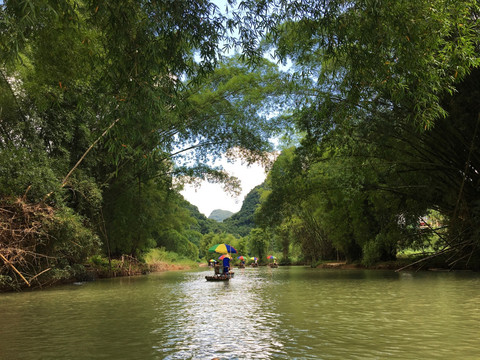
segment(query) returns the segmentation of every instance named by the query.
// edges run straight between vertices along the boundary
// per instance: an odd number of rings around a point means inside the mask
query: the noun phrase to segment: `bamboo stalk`
[[[65,186],[67,181],[70,176],[76,169],[91,150],[100,140],[100,139],[104,137],[107,133],[120,119],[121,118],[117,118],[114,122],[110,124],[110,125],[94,142],[85,152],[77,162],[75,165],[69,172],[62,181],[62,187],[64,187]]]
[[[412,266],[423,262],[435,257],[453,250],[453,249],[448,248],[440,251],[434,254],[416,261],[412,263],[402,267],[396,270],[396,272],[399,272],[407,268]]]
[[[23,280],[30,288],[30,284],[25,278],[15,267],[12,263],[1,254],[0,253],[0,258],[1,256],[5,263],[5,264],[11,267]]]
[[[52,269],[50,268],[48,268],[44,270],[34,276],[30,279],[30,282],[34,279],[41,275],[42,274]]]
[[[458,196],[454,210],[453,217],[454,221],[455,221],[463,192],[464,187],[467,176],[468,169],[470,165],[471,157],[475,147],[475,141],[480,121],[480,114],[479,112],[478,116],[472,139],[470,146],[469,151],[465,165],[463,176]]]

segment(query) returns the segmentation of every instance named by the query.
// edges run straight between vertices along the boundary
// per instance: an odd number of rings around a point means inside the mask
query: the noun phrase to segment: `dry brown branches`
[[[3,287],[21,288],[23,285],[31,286],[33,281],[37,285],[43,285],[40,281],[39,276],[49,271],[49,257],[45,254],[46,247],[48,247],[48,235],[44,230],[44,225],[47,221],[51,221],[54,216],[54,212],[53,208],[45,204],[40,203],[36,204],[30,204],[26,202],[25,198],[7,198],[0,200],[0,276],[10,279],[7,286],[3,283]]]

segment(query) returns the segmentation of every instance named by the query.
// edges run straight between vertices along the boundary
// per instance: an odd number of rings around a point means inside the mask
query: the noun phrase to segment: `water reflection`
[[[480,275],[472,273],[401,273],[357,270],[347,271],[281,267],[277,269],[261,268],[236,269],[236,277],[229,282],[205,282],[206,271],[160,273],[143,277],[105,280],[78,286],[68,286],[37,292],[0,295],[0,311],[2,322],[0,329],[0,359],[211,359],[215,357],[223,359],[480,359],[478,340],[480,336]]]
[[[265,275],[256,269],[238,269],[235,278],[229,282],[204,282],[205,272],[197,273],[188,273],[184,282],[176,286],[174,290],[178,297],[171,302],[165,303],[163,295],[159,294],[155,310],[157,315],[154,323],[158,326],[153,332],[159,334],[158,343],[155,347],[166,359],[180,359],[193,358],[197,359],[228,358],[236,357],[243,358],[267,359],[284,354],[282,342],[278,338],[277,328],[280,322],[276,315],[274,304],[270,298],[270,291],[266,290],[269,286],[265,281]]]

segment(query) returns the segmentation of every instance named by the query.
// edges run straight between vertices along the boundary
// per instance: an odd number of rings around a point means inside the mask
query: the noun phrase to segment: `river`
[[[301,267],[282,267],[275,269],[261,267],[235,270],[235,278],[227,282],[206,282],[204,277],[212,272],[205,270],[157,273],[139,277],[109,279],[30,292],[0,294],[0,359],[16,360],[47,359],[349,359],[480,359],[480,274],[467,272],[400,272],[365,270],[330,270]]]

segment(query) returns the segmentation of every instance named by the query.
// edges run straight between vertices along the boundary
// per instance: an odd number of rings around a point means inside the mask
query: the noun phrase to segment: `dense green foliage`
[[[280,27],[272,28],[269,41],[283,60],[290,59],[305,78],[299,94],[304,96],[303,105],[291,116],[305,136],[298,148],[284,151],[270,173],[259,218],[264,227],[273,227],[279,233],[288,228],[283,245],[285,255],[291,242],[299,243],[311,262],[338,257],[371,264],[377,261],[395,259],[398,250],[407,248],[422,249],[426,247],[443,255],[449,266],[478,267],[479,252],[477,203],[479,198],[475,150],[478,146],[479,105],[475,98],[478,94],[479,36],[478,22],[479,10],[476,2],[420,1],[414,2],[364,1],[315,3],[306,1],[289,8],[286,1],[280,1],[279,16],[285,20]],[[419,228],[419,222],[433,210],[439,211],[443,219],[441,231],[431,222],[427,228]]]
[[[230,189],[235,189],[237,181],[221,169],[207,166],[208,161],[228,152],[229,156],[240,156],[248,163],[262,158],[271,147],[268,140],[279,124],[265,116],[273,101],[282,95],[282,76],[271,63],[264,61],[253,70],[235,59],[226,59],[220,64],[219,43],[225,39],[225,19],[211,2],[203,1],[117,1],[4,1],[0,7],[0,161],[0,196],[4,198],[24,196],[28,204],[47,203],[54,211],[54,217],[61,216],[63,207],[69,209],[76,222],[83,225],[91,236],[90,243],[100,237],[102,249],[87,247],[75,261],[80,264],[88,254],[101,250],[110,257],[128,254],[138,256],[152,247],[158,246],[197,260],[203,230],[177,192],[182,182],[203,179],[222,182]],[[3,272],[17,276],[15,270],[22,272],[22,262],[15,262],[15,251],[2,244]],[[72,228],[70,233],[62,232],[63,239],[49,238],[53,246],[64,246],[63,251],[68,253],[69,239],[76,230]],[[32,274],[38,282],[43,278],[34,276],[44,270],[42,264]]]

